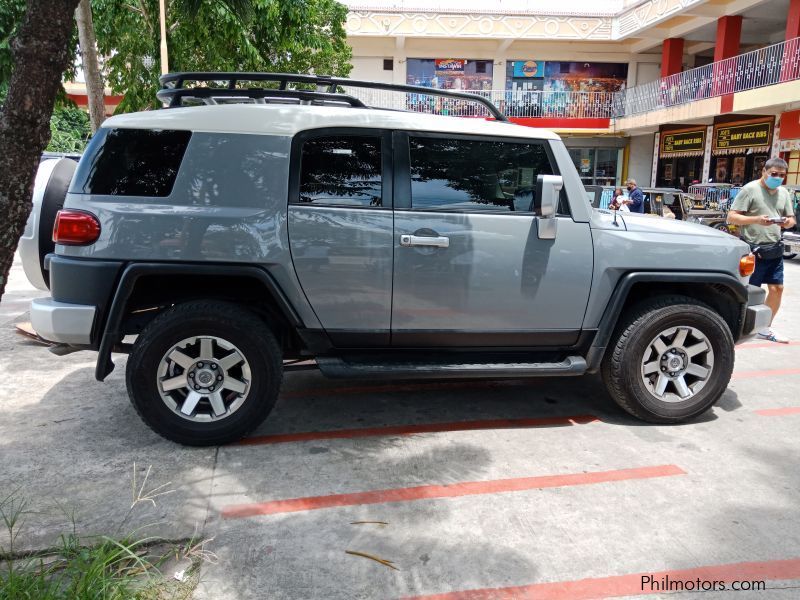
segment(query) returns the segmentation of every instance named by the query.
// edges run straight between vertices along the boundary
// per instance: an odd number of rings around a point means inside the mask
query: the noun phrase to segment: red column
[[[684,48],[684,38],[669,38],[664,40],[662,48],[661,75],[662,78],[682,72],[682,60]],[[800,0],[796,0],[799,5]]]
[[[787,19],[785,39],[788,40],[795,38],[800,37],[800,0],[790,0],[790,4]]]
[[[717,24],[716,43],[714,57],[714,61],[717,62],[736,55],[739,51],[742,21],[742,16],[738,15],[734,16],[726,16],[719,18]]]
[[[718,19],[714,59],[714,63],[736,56],[739,52],[740,39],[742,22],[742,15],[725,16]],[[724,94],[721,109],[723,113],[731,112],[733,107],[733,94],[736,88],[736,71],[734,61],[729,61],[724,65],[714,65],[714,89],[716,94]]]
[[[800,37],[800,0],[790,0],[789,11],[788,9],[785,39],[785,45],[782,56],[781,81],[788,81],[800,78],[800,40],[795,39]]]

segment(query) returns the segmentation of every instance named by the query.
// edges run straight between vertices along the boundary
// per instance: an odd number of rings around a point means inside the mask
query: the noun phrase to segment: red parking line
[[[290,499],[229,506],[222,509],[221,514],[223,518],[240,518],[253,516],[316,510],[337,507],[412,501],[426,499],[435,499],[542,489],[671,476],[686,474],[683,470],[674,465],[653,466],[607,471],[506,479],[378,490],[362,492]]]
[[[800,407],[784,407],[782,408],[766,409],[756,410],[755,413],[761,416],[782,416],[789,415],[800,414]]]
[[[542,583],[513,587],[476,589],[420,596],[408,597],[403,600],[580,600],[656,594],[665,594],[671,591],[681,591],[675,587],[667,588],[670,583],[691,582],[698,586],[705,582],[717,582],[717,591],[722,591],[718,585],[724,582],[726,591],[732,591],[730,584],[734,582],[800,579],[800,559],[794,559],[757,562],[751,562],[706,566],[689,569],[633,574],[569,581]],[[642,584],[645,577],[651,577],[648,583]],[[695,587],[692,591],[703,591]]]
[[[789,346],[796,346],[800,345],[800,342],[779,343],[773,342],[766,342],[762,343],[746,343],[735,346],[736,350],[748,349],[771,348],[775,348],[777,349]]]
[[[240,441],[238,445],[256,445],[331,439],[340,439],[397,435],[410,435],[422,433],[431,433],[461,431],[543,427],[554,426],[567,426],[590,423],[599,421],[598,417],[591,415],[575,415],[534,418],[483,420],[456,422],[415,424],[379,427],[267,435],[248,438]]]
[[[789,375],[796,375],[800,374],[800,368],[796,368],[792,369],[781,369],[757,371],[745,371],[732,374],[732,379],[742,379],[764,377],[773,377]]]

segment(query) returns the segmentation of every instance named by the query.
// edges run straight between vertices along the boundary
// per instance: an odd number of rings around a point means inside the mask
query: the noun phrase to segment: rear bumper
[[[744,323],[741,340],[745,340],[752,337],[762,328],[769,326],[772,316],[771,309],[764,302],[766,298],[766,290],[756,286],[748,285],[748,304],[746,308]]]
[[[785,254],[800,254],[800,234],[794,233],[784,234],[783,241],[785,250]]]
[[[51,298],[40,298],[32,300],[30,312],[31,325],[36,333],[45,340],[67,344],[84,346],[91,344],[91,336],[97,310],[95,306],[65,303],[56,301]]]

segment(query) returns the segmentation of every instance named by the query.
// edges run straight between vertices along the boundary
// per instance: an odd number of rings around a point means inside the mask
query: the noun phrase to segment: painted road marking
[[[800,414],[800,407],[784,407],[782,408],[764,409],[753,411],[757,414],[761,416],[782,416],[789,415]]]
[[[670,582],[722,582],[726,584],[726,590],[732,593],[730,584],[735,581],[785,580],[800,579],[800,558],[759,562],[751,562],[706,566],[689,569],[622,575],[599,578],[533,584],[514,587],[475,589],[438,594],[409,597],[403,600],[523,600],[527,599],[546,600],[582,600],[614,597],[659,594],[664,595],[668,594],[663,587],[654,590],[645,584],[643,590],[643,577],[651,577],[652,582],[669,584],[665,578]]]
[[[240,441],[238,445],[256,445],[331,439],[342,439],[368,437],[461,431],[568,426],[591,423],[599,421],[598,416],[588,415],[557,416],[532,418],[484,420],[438,423],[415,424],[379,427],[266,435],[247,438]]]
[[[228,519],[316,510],[328,508],[432,499],[491,494],[622,481],[682,475],[687,473],[675,465],[652,466],[606,471],[518,478],[389,489],[352,493],[299,498],[229,506],[222,509],[221,516]]]
[[[757,343],[745,343],[741,345],[737,345],[735,350],[748,349],[771,348],[779,349],[777,348],[783,348],[789,346],[796,346],[800,345],[800,342],[779,343],[775,342],[762,342]]]
[[[732,379],[741,379],[765,377],[773,377],[791,375],[796,375],[800,374],[800,368],[796,368],[792,369],[780,369],[757,371],[745,371],[732,374]]]

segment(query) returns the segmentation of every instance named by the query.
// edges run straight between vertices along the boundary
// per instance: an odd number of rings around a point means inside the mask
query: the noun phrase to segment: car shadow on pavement
[[[105,383],[95,382],[93,366],[73,369],[52,383],[38,401],[30,402],[30,395],[36,395],[35,381],[29,380],[29,396],[21,403],[4,403],[0,435],[0,452],[5,460],[0,475],[0,499],[13,492],[16,499],[26,499],[30,511],[14,547],[20,550],[48,548],[57,545],[59,535],[75,530],[83,536],[104,535],[123,537],[135,531],[137,538],[158,535],[170,539],[187,538],[203,525],[207,514],[207,498],[210,490],[216,450],[212,448],[188,448],[169,443],[152,432],[141,422],[128,401],[124,383],[116,373]],[[0,529],[0,546],[8,548],[8,532]],[[163,495],[151,496],[151,492],[160,485]],[[136,472],[136,484],[134,488],[134,465]]]

